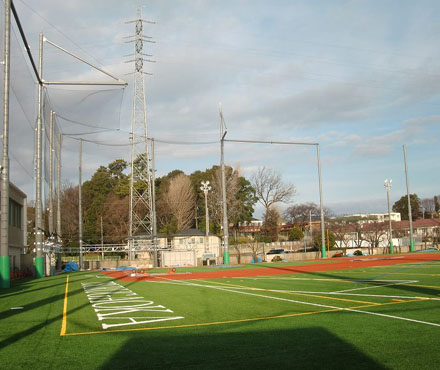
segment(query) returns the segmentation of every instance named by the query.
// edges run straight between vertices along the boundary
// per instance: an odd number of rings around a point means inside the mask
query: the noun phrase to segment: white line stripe
[[[311,281],[330,281],[351,282],[361,283],[363,282],[367,283],[372,282],[390,282],[405,283],[409,280],[380,280],[358,279],[320,279],[298,278],[273,278],[267,277],[269,278],[259,277],[255,278],[247,277],[242,278],[238,277],[233,277],[233,279],[240,279],[261,280],[283,280],[294,281],[298,280]]]
[[[419,282],[415,280],[407,280],[409,281],[404,281],[396,283],[390,284],[384,284],[372,286],[365,287],[359,288],[355,288],[337,291],[331,292],[334,293],[341,293],[345,292],[362,290],[369,289],[380,288],[389,286],[393,286],[405,284]]]
[[[440,324],[412,319],[396,316],[377,313],[352,309],[333,306],[300,301],[289,299],[269,296],[263,295],[247,292],[228,289],[223,287],[211,286],[207,285],[183,282],[181,283],[175,280],[163,278],[161,278],[174,284],[177,283],[181,285],[185,285],[215,289],[223,291],[246,295],[248,295],[262,298],[288,302],[318,307],[334,309],[344,311],[360,313],[378,316],[396,319],[406,321],[413,322],[421,324],[433,326],[440,327]]]

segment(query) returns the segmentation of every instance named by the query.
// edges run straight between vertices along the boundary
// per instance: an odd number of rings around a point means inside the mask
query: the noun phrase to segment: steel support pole
[[[61,237],[62,233],[61,228],[61,145],[62,135],[60,132],[58,137],[57,154],[57,221],[56,226],[57,242],[61,244]]]
[[[392,254],[394,253],[394,249],[392,237],[392,228],[391,215],[390,200],[390,196],[391,180],[385,180],[385,185],[387,193],[387,205],[388,209],[389,225],[389,240],[390,254]]]
[[[151,145],[152,167],[152,200],[153,222],[153,235],[154,257],[154,267],[159,267],[158,264],[157,241],[157,225],[156,210],[156,206],[155,179],[155,152],[154,139],[151,139]]]
[[[54,118],[55,112],[51,111],[50,110],[49,133],[49,206],[48,225],[49,237],[53,240],[54,232],[54,226],[53,193],[53,150],[54,152],[53,145]]]
[[[228,238],[229,240],[228,219],[227,214],[226,191],[225,167],[224,160],[224,138],[226,134],[226,130],[221,138],[221,166],[222,188],[222,193],[223,215],[223,222],[224,244],[224,265],[230,265],[229,254],[229,245]],[[222,126],[222,121],[221,124]]]
[[[40,278],[44,276],[43,247],[43,239],[44,237],[42,219],[42,129],[43,85],[39,82],[38,90],[37,123],[37,134],[36,157],[36,187],[35,210],[35,242],[36,246],[35,269],[35,277]],[[44,38],[42,33],[40,33],[39,42],[39,77],[42,82],[43,66],[43,40]]]
[[[3,118],[4,122],[3,127],[3,152],[1,174],[1,190],[0,200],[1,204],[0,239],[0,287],[5,289],[10,288],[10,272],[9,249],[9,156],[8,152],[9,136],[9,99],[10,77],[10,22],[11,0],[5,0],[4,53],[4,107]]]
[[[83,271],[83,236],[82,223],[83,225],[82,216],[82,139],[80,139],[79,142],[79,175],[78,196],[79,200],[78,205],[78,217],[79,243],[79,269]]]
[[[321,256],[322,258],[326,258],[325,234],[324,214],[323,203],[322,187],[321,172],[320,147],[318,143],[317,145],[317,153],[318,171],[319,189],[320,205],[321,227],[321,239],[322,243],[321,252]]]
[[[407,159],[406,145],[403,145],[404,161],[405,170],[406,186],[407,190],[408,206],[409,228],[410,226],[410,252],[414,252],[414,244],[413,233],[412,212],[410,194],[409,178],[408,174]]]
[[[56,204],[57,209],[56,214],[56,240],[57,244],[61,247],[62,243],[61,234],[62,236],[61,225],[61,145],[62,135],[60,132],[58,136],[57,155],[57,174],[56,172],[57,182],[56,188],[57,196]],[[58,254],[57,263],[57,270],[61,270],[62,265],[62,261],[61,250]]]

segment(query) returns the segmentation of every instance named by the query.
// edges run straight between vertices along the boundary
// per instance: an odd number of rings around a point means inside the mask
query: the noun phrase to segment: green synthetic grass
[[[406,264],[379,267],[273,276],[200,280],[149,282],[124,282],[116,281],[98,272],[71,273],[48,278],[13,282],[12,288],[0,292],[0,369],[53,369],[61,367],[72,369],[261,369],[284,368],[313,369],[433,369],[438,367],[440,336],[440,299],[440,290],[440,261]],[[121,313],[115,317],[157,318],[184,317],[176,320],[103,329],[102,323],[125,323],[127,319],[99,320],[81,284],[99,283],[118,284],[150,302],[158,310],[166,309],[173,312],[141,311],[134,313]],[[60,336],[67,275],[69,279],[66,336]],[[340,311],[341,308],[363,311]],[[15,307],[24,307],[20,310],[10,310]],[[112,304],[123,307],[123,302]]]

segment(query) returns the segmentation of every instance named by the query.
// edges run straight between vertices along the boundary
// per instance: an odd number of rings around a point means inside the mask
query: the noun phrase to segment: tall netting
[[[107,135],[115,134],[119,132],[122,101],[125,87],[122,81],[98,68],[84,62],[86,58],[77,57],[68,51],[44,39],[43,52],[42,141],[42,176],[41,180],[42,186],[43,229],[45,236],[49,235],[49,224],[52,224],[52,233],[56,232],[56,199],[62,195],[57,192],[66,181],[77,185],[78,173],[78,139],[93,141],[108,140]],[[31,205],[36,197],[36,141],[38,101],[38,79],[19,29],[17,20],[11,15],[10,83],[9,153],[10,161],[10,181],[25,193]],[[89,145],[89,153],[85,157],[85,171],[84,180],[96,167],[96,163],[102,155],[102,163],[106,163],[111,148],[105,148],[105,152],[98,150],[96,145]],[[4,6],[0,6],[0,61],[4,58],[3,32],[4,26]],[[0,94],[4,97],[4,69],[0,64]],[[38,65],[38,50],[32,49],[34,64]],[[57,175],[57,169],[61,167],[61,180]],[[26,25],[22,23],[23,29],[26,34]],[[50,222],[50,213],[54,221]]]
[[[36,116],[37,94],[37,83],[31,67],[24,50],[24,46],[16,26],[12,20],[11,31],[10,66],[10,98],[9,127],[9,147],[10,169],[10,181],[16,185],[28,195],[28,198],[33,199],[30,195],[34,193],[35,163],[34,159],[35,153],[35,138]],[[4,30],[4,6],[1,6],[0,23],[0,29]],[[3,97],[4,79],[4,71],[2,66],[1,71],[1,82],[2,96]],[[2,59],[4,55],[3,49],[4,47],[2,38]],[[3,98],[2,97],[1,101],[3,105]]]

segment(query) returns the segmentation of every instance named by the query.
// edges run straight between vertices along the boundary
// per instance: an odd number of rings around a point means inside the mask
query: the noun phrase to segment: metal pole
[[[0,288],[10,288],[10,272],[9,249],[9,176],[9,158],[8,154],[9,132],[9,96],[10,74],[10,14],[11,0],[6,0],[5,3],[4,52],[4,108],[3,117],[4,121],[3,130],[3,152],[1,174],[1,220],[0,228],[1,232],[0,239]]]
[[[154,256],[154,267],[158,267],[157,241],[157,225],[156,210],[155,187],[155,154],[154,139],[151,139],[151,144],[152,166],[152,199],[153,221],[153,234]]]
[[[200,189],[203,191],[205,200],[205,248],[205,252],[206,254],[208,250],[209,226],[209,217],[208,204],[208,200],[207,195],[208,197],[208,191],[211,190],[211,186],[209,186],[209,181],[204,182],[202,180]]]
[[[43,247],[43,238],[42,215],[42,112],[43,86],[40,82],[38,89],[37,134],[36,161],[36,182],[35,227],[35,242],[36,246],[35,269],[35,277],[40,278],[44,276]],[[43,34],[40,32],[39,45],[39,77],[42,82],[43,60]]]
[[[317,153],[318,171],[319,189],[320,205],[321,227],[321,239],[322,243],[321,252],[321,256],[322,258],[326,258],[325,234],[324,214],[323,203],[322,189],[321,172],[320,150],[320,147],[318,143],[317,145]]]
[[[414,252],[414,247],[413,230],[412,215],[412,211],[410,197],[410,192],[409,181],[407,164],[407,160],[406,145],[403,145],[404,161],[405,170],[406,184],[407,189],[408,207],[409,224],[410,230],[410,252]]]
[[[79,198],[78,209],[78,217],[79,223],[78,227],[79,231],[79,269],[83,271],[83,254],[82,225],[82,139],[80,139],[79,142],[79,177],[78,194]]]
[[[62,233],[61,228],[61,147],[62,135],[63,134],[59,133],[57,149],[57,228],[56,226],[57,239],[58,243],[61,243],[61,237]]]
[[[228,225],[227,209],[226,196],[226,181],[225,176],[224,153],[224,139],[227,131],[223,129],[223,118],[222,111],[220,108],[220,119],[221,141],[221,166],[222,188],[222,193],[223,215],[223,222],[224,244],[224,264],[228,266],[230,262],[229,257],[229,245],[228,240],[229,236]]]
[[[53,200],[53,140],[54,122],[54,118],[55,112],[51,111],[50,110],[49,133],[49,216],[49,223],[48,227],[49,231],[49,238],[53,240],[54,228],[54,223]]]
[[[101,223],[100,221],[101,235],[101,254],[103,260],[104,258],[104,249],[103,232],[103,219],[101,215],[100,219]]]
[[[389,240],[390,254],[393,254],[394,252],[393,242],[392,237],[392,225],[391,221],[390,202],[390,191],[392,180],[385,179],[385,186],[387,193],[387,204],[388,208],[389,226]]]
[[[57,242],[61,248],[62,243],[61,236],[61,178],[61,145],[62,135],[60,132],[58,136],[57,155],[57,197],[56,228]],[[61,250],[58,254],[57,263],[57,270],[61,270],[62,261],[61,254]]]

